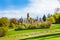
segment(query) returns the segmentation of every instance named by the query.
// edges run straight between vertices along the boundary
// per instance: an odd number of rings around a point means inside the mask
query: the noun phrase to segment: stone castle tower
[[[29,24],[30,21],[30,17],[28,12],[27,14],[27,21]]]
[[[27,20],[30,20],[30,17],[28,12],[27,15]]]

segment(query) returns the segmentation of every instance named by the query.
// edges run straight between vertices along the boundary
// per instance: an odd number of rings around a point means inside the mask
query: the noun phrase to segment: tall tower
[[[27,15],[27,22],[30,23],[30,17],[28,12]]]
[[[29,13],[27,13],[27,20],[29,20],[30,16],[29,17]]]

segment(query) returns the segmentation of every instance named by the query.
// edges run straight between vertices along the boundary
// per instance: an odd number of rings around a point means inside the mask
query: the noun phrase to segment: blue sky
[[[0,10],[6,10],[8,7],[11,8],[10,6],[15,6],[15,9],[20,9],[25,7],[29,4],[29,0],[0,0]]]
[[[22,17],[26,17],[26,15],[29,11],[31,17],[37,17],[35,16],[42,17],[44,14],[47,15],[49,14],[47,13],[54,14],[54,12],[56,8],[60,8],[60,4],[58,0],[0,0],[0,17],[5,17],[12,18],[16,17],[14,18],[20,18],[22,15]]]

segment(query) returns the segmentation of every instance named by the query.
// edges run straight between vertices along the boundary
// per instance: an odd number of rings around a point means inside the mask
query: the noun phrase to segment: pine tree
[[[44,20],[42,21],[46,21],[46,16],[44,15],[42,19]]]

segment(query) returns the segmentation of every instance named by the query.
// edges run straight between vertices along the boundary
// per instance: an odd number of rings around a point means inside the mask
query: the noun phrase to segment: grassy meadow
[[[54,24],[48,29],[35,29],[23,30],[16,31],[12,29],[9,30],[4,37],[0,37],[0,40],[56,40],[60,40],[60,34],[58,35],[54,35],[44,37],[44,35],[46,35],[44,32],[43,35],[44,33],[43,37],[38,37],[39,36],[43,36],[41,34],[43,33],[37,34],[37,36],[34,35],[29,37],[30,36],[24,35],[21,34],[28,34],[36,32],[43,32],[45,30],[58,30],[56,29],[60,30],[60,24]],[[54,34],[53,31],[51,34]],[[37,37],[38,38],[35,38],[33,37]],[[50,35],[50,31],[49,34]],[[32,37],[32,38],[31,39],[31,37]],[[27,38],[28,39],[26,39],[26,38]]]

